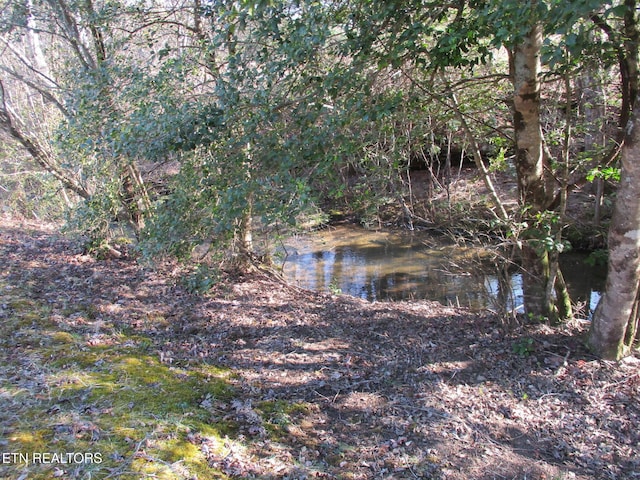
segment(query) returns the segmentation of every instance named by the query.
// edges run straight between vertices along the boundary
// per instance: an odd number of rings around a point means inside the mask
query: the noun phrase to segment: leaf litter
[[[425,479],[639,479],[640,359],[636,356],[617,363],[598,361],[582,346],[588,324],[577,320],[556,329],[537,323],[507,330],[496,316],[424,301],[396,303],[376,302],[294,288],[259,273],[224,279],[208,295],[191,295],[180,285],[180,265],[167,263],[151,268],[126,259],[99,261],[87,255],[72,241],[43,226],[19,224],[4,219],[0,234],[0,323],[2,330],[0,361],[0,450],[4,452],[92,452],[100,455],[101,462],[33,463],[0,462],[1,478],[104,478]]]

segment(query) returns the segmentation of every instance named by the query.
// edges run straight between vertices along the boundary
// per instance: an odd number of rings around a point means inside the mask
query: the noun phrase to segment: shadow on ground
[[[129,261],[99,261],[83,254],[74,243],[46,230],[7,225],[1,231],[0,319],[2,331],[0,410],[1,451],[32,455],[36,452],[79,452],[99,454],[101,461],[29,463],[11,460],[0,464],[2,478],[201,478],[335,478],[344,479],[399,478],[495,479],[504,478],[634,478],[640,467],[636,454],[640,383],[636,358],[619,365],[596,361],[584,349],[579,338],[586,326],[578,322],[556,329],[537,323],[506,332],[498,318],[428,302],[372,303],[349,297],[314,293],[287,286],[260,274],[225,280],[208,296],[192,296],[180,286],[180,266],[165,264],[154,269]]]

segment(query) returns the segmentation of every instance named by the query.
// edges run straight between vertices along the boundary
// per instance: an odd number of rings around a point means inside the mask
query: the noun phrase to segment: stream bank
[[[639,358],[632,357],[619,364],[597,361],[581,345],[586,323],[577,321],[555,328],[536,323],[508,329],[497,316],[422,300],[392,303],[297,289],[260,274],[223,278],[208,295],[191,295],[181,285],[181,266],[170,262],[151,268],[119,259],[100,261],[83,254],[78,244],[36,224],[24,225],[4,221],[0,229],[0,381],[0,422],[3,452],[90,451],[103,454],[100,465],[0,464],[1,478],[139,478],[150,473],[172,479],[310,479],[544,479],[637,479],[640,408]]]

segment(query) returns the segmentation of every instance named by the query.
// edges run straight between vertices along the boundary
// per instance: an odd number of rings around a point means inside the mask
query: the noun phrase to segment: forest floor
[[[509,328],[497,317],[429,302],[373,303],[346,296],[311,292],[288,286],[260,273],[222,280],[207,296],[187,292],[177,264],[143,265],[133,260],[99,260],[84,254],[79,244],[45,226],[3,219],[0,230],[0,477],[6,479],[58,478],[125,479],[152,478],[181,479],[251,478],[274,479],[640,479],[640,357],[630,357],[619,363],[599,361],[581,343],[589,324],[578,320],[554,329],[539,323]]]

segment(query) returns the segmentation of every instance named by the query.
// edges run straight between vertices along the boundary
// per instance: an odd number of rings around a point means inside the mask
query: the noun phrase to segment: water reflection
[[[505,306],[509,309],[519,309],[522,304],[522,276],[516,272],[510,272],[507,279],[499,270],[486,249],[478,248],[460,247],[435,243],[433,238],[419,232],[403,233],[375,232],[353,227],[343,226],[289,239],[282,252],[284,274],[291,281],[305,288],[342,293],[371,300],[397,300],[424,299],[435,300],[445,304],[469,307],[477,310]],[[562,258],[562,267],[573,301],[582,302],[594,309],[605,281],[602,270],[588,267],[584,262],[584,256],[572,254]]]

